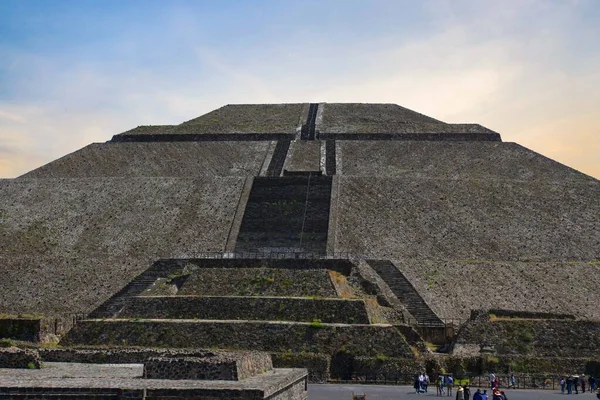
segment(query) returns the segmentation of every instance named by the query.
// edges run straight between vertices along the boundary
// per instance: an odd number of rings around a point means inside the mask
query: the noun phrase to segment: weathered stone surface
[[[287,352],[283,353],[272,353],[271,356],[274,368],[306,368],[308,371],[308,381],[314,383],[326,383],[329,376],[331,356],[327,354],[311,353],[300,353]]]
[[[172,134],[176,135],[187,134],[251,134],[255,133],[272,134],[284,133],[295,134],[297,130],[307,118],[307,107],[302,103],[296,104],[245,104],[227,105],[196,118],[175,126],[141,126],[121,134],[124,135],[165,135]]]
[[[314,320],[319,320],[323,322],[368,324],[369,320],[363,299],[326,299],[278,297],[227,297],[205,296],[180,296],[152,297],[135,297],[119,314],[119,318],[189,319],[227,320],[297,321],[310,322]]]
[[[101,177],[207,177],[230,176],[255,176],[259,174],[269,148],[269,141],[239,142],[218,141],[220,142],[175,142],[95,143],[23,175],[21,178],[78,178]]]
[[[318,270],[302,270],[270,268],[202,268],[195,271],[184,283],[178,291],[178,295],[233,296],[301,296],[336,297],[336,293],[328,274],[327,270],[322,269]]]
[[[335,251],[353,252],[377,259],[410,258],[488,260],[583,260],[590,261],[598,259],[598,241],[600,237],[600,202],[594,200],[600,197],[600,182],[595,180],[583,182],[531,182],[462,180],[456,181],[427,179],[336,176],[334,180],[339,180],[337,218]]]
[[[89,312],[143,271],[156,259],[167,256],[190,255],[197,251],[224,251],[231,224],[244,181],[241,177],[188,179],[178,178],[102,178],[80,179],[30,179],[0,180],[0,261],[0,274],[3,278],[0,284],[0,312],[11,314],[28,313],[53,315]]]
[[[555,320],[544,320],[508,319],[492,321],[470,321],[462,327],[453,347],[459,352],[462,345],[472,345],[489,346],[493,348],[497,354],[520,355],[535,357],[569,357],[584,358],[600,354],[600,322],[591,321]]]
[[[271,358],[267,353],[251,352],[245,352],[243,353],[218,353],[212,356],[204,357],[160,357],[150,358],[144,365],[144,378],[149,379],[173,379],[178,380],[182,379],[205,380],[241,380],[273,370]]]
[[[240,381],[167,380],[163,379],[141,379],[143,369],[141,365],[122,366],[49,363],[39,370],[16,370],[0,369],[0,384],[3,394],[21,397],[33,393],[40,397],[50,393],[54,397],[64,395],[71,397],[92,397],[109,396],[137,399],[149,398],[156,399],[166,398],[215,399],[223,398],[236,399],[258,399],[307,400],[306,383],[306,370],[298,369],[278,369],[265,374],[256,375]]]
[[[397,259],[393,262],[407,277],[435,312],[442,318],[459,318],[465,320],[469,318],[471,310],[497,308],[521,311],[531,311],[572,314],[582,318],[600,319],[600,310],[597,306],[600,302],[600,294],[597,289],[600,284],[600,266],[595,262],[552,262],[488,261],[483,259],[443,260]]]
[[[284,167],[284,171],[292,172],[321,172],[321,142],[316,140],[307,141],[305,140],[296,140],[291,143]]]
[[[338,165],[338,174],[354,176],[405,177],[417,180],[426,179],[434,179],[438,181],[446,181],[451,184],[458,180],[466,180],[485,185],[487,181],[516,181],[520,184],[527,182],[531,183],[564,181],[573,182],[594,182],[592,178],[515,143],[489,142],[384,141],[347,141],[336,141]],[[545,195],[539,191],[538,196]]]
[[[40,318],[29,318],[7,317],[0,316],[0,339],[4,338],[22,341],[38,342],[45,334],[45,325],[47,323]]]
[[[393,132],[401,126],[405,124],[424,124],[422,123],[444,124],[443,122],[395,104],[344,103],[324,103],[320,105],[322,118],[317,125],[317,130],[323,133],[366,133]]]
[[[151,358],[166,358],[189,357],[203,358],[214,357],[219,353],[231,353],[211,350],[192,348],[130,348],[121,346],[112,348],[83,346],[85,347],[73,347],[65,348],[61,347],[53,348],[40,348],[37,350],[44,362],[64,363],[107,364],[144,364]]]
[[[16,368],[39,369],[41,366],[41,362],[38,353],[32,350],[25,349],[21,349],[14,347],[7,348],[0,348],[0,368]]]
[[[342,347],[356,355],[371,355],[381,353],[389,356],[406,357],[414,356],[405,339],[395,327],[382,325],[310,324],[306,323],[245,321],[162,320],[118,320],[84,320],[79,322],[62,341],[62,345],[75,345],[79,344],[98,345],[163,346],[179,348],[216,348],[238,350],[250,350],[276,352],[312,352],[332,354]]]

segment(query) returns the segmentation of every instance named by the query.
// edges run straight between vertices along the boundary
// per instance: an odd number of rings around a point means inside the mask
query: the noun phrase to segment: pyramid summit
[[[268,351],[277,363],[285,363],[287,352],[298,353],[294,366],[317,365],[328,374],[340,374],[339,355],[344,351],[356,357],[356,369],[365,368],[379,355],[417,364],[414,348],[423,348],[423,340],[444,344],[452,339],[459,349],[472,349],[485,340],[473,334],[457,339],[448,333],[448,321],[465,321],[482,310],[496,310],[496,315],[528,319],[584,321],[590,326],[577,332],[582,338],[600,332],[600,201],[600,181],[514,143],[503,142],[499,133],[477,124],[449,124],[394,104],[330,103],[228,105],[178,125],[142,126],[117,134],[105,143],[94,143],[14,179],[0,180],[0,313],[8,315],[31,314],[60,319],[77,315],[78,322],[62,339],[63,346],[162,346],[178,348],[220,348]],[[549,356],[531,344],[530,355]],[[499,354],[507,345],[497,344]]]

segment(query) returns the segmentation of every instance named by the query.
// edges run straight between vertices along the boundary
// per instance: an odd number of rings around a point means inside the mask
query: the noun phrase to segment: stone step
[[[119,314],[119,318],[183,319],[224,320],[288,321],[309,322],[317,320],[328,323],[370,324],[364,301],[360,299],[281,297],[219,296],[181,296],[146,296],[134,297]]]
[[[419,325],[428,326],[437,326],[442,327],[444,324],[431,309],[419,294],[412,284],[406,278],[394,264],[386,260],[367,260],[368,264],[373,268],[390,288],[396,297],[403,303],[406,308],[415,319]]]
[[[357,355],[372,356],[379,354],[398,357],[414,357],[412,350],[399,330],[391,325],[377,325],[357,324],[247,321],[132,319],[95,319],[81,321],[61,340],[61,345],[122,346],[170,347],[177,348],[203,348],[241,350],[253,350],[273,352],[308,352],[332,354],[342,348],[349,353]]]

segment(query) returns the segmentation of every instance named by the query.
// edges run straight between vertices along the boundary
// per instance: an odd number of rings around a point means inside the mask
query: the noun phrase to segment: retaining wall
[[[75,345],[79,344],[96,345],[164,346],[179,348],[215,348],[237,350],[252,350],[272,352],[311,352],[332,354],[342,348],[356,355],[374,355],[379,353],[398,357],[413,357],[412,351],[399,331],[394,326],[325,324],[315,324],[282,322],[278,323],[254,321],[246,322],[195,321],[186,320],[174,321],[139,320],[85,320],[79,322],[67,335],[60,344],[67,345]]]
[[[120,318],[190,319],[240,320],[287,321],[299,321],[310,322],[314,320],[319,320],[323,322],[368,324],[369,320],[365,307],[364,301],[360,300],[263,297],[212,297],[182,296],[150,297],[135,297],[119,314]]]

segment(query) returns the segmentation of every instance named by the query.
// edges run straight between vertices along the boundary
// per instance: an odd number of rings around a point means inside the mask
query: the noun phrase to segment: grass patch
[[[424,342],[427,347],[428,348],[432,351],[436,353],[439,347],[439,346],[430,342]]]
[[[13,343],[11,339],[6,338],[4,339],[0,339],[0,348],[4,348],[13,347]]]
[[[319,319],[313,319],[313,321],[309,324],[310,328],[315,329],[319,329],[323,328],[323,324],[321,320]]]

